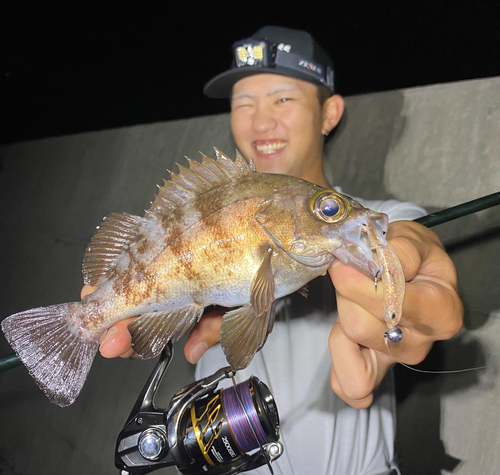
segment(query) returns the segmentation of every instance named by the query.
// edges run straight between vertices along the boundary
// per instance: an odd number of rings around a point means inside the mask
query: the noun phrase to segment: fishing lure
[[[401,318],[405,287],[405,282],[403,270],[399,260],[393,248],[389,244],[377,248],[376,252],[382,271],[381,275],[383,283],[383,291],[384,295],[383,302],[384,307],[383,312],[383,317],[387,325],[388,329],[383,335],[387,340],[393,343],[399,342],[403,336],[402,330],[397,326]],[[375,283],[377,286],[377,276]]]
[[[383,285],[383,317],[386,323],[388,329],[384,334],[385,340],[394,343],[400,342],[403,337],[403,332],[398,326],[402,313],[402,306],[404,298],[405,288],[405,284],[404,273],[398,257],[396,253],[389,243],[385,239],[385,234],[381,236],[375,232],[372,227],[367,226],[366,231],[371,245],[377,256],[380,269],[379,273],[375,277],[375,288],[377,288],[378,281],[381,277]]]

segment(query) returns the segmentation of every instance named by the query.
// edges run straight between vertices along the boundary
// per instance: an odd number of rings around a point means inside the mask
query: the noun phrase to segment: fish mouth
[[[279,139],[274,139],[272,140],[257,140],[252,143],[252,147],[257,151],[259,155],[265,156],[269,156],[278,153],[286,147],[288,143],[287,141]]]
[[[362,225],[351,226],[345,230],[343,238],[344,244],[333,253],[339,260],[357,270],[373,280],[380,275],[382,270],[376,257],[376,250],[387,245],[386,237],[388,224],[388,219],[387,215],[368,210]]]
[[[369,273],[369,277],[375,278],[380,275],[381,271],[382,273],[382,267],[381,269],[380,265],[373,261],[369,261],[368,264]]]

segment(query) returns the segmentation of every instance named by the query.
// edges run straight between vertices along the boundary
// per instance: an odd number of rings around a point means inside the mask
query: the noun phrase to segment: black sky
[[[465,0],[446,1],[384,0],[365,2],[351,0],[314,3],[303,0],[301,10],[291,7],[292,2],[205,2],[198,5],[191,2],[82,2],[3,0],[0,5],[0,144],[78,132],[197,116],[228,111],[227,101],[204,98],[202,85],[214,75],[226,69],[230,63],[230,47],[233,41],[249,36],[267,23],[309,30],[334,58],[337,90],[345,96],[362,93],[500,75],[499,9],[497,1]]]

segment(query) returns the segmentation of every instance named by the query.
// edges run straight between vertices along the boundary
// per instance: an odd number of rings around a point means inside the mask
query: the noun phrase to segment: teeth
[[[286,145],[286,143],[284,142],[276,142],[278,143],[264,144],[256,144],[255,147],[260,153],[269,154],[273,153],[277,150],[283,149]]]

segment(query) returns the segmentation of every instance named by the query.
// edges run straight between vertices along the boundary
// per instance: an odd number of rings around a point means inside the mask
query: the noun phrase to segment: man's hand
[[[219,308],[215,308],[215,309],[205,313],[198,323],[193,327],[184,347],[184,353],[186,358],[190,363],[194,364],[201,358],[208,348],[214,345],[220,341],[220,328],[222,324],[222,317],[226,310]]]
[[[380,285],[376,292],[373,281],[349,267],[337,262],[329,270],[337,294],[338,318],[329,336],[329,344],[332,361],[331,384],[335,393],[354,408],[367,408],[373,400],[373,392],[392,365],[399,361],[409,364],[416,364],[422,361],[430,350],[434,341],[448,339],[460,331],[463,323],[463,305],[457,293],[457,278],[454,266],[435,233],[416,223],[408,221],[400,221],[389,224],[388,238],[402,264],[406,282],[402,316],[399,325],[403,332],[403,339],[397,344],[389,343],[391,355],[385,343],[383,334],[388,329],[383,319],[383,292]]]

